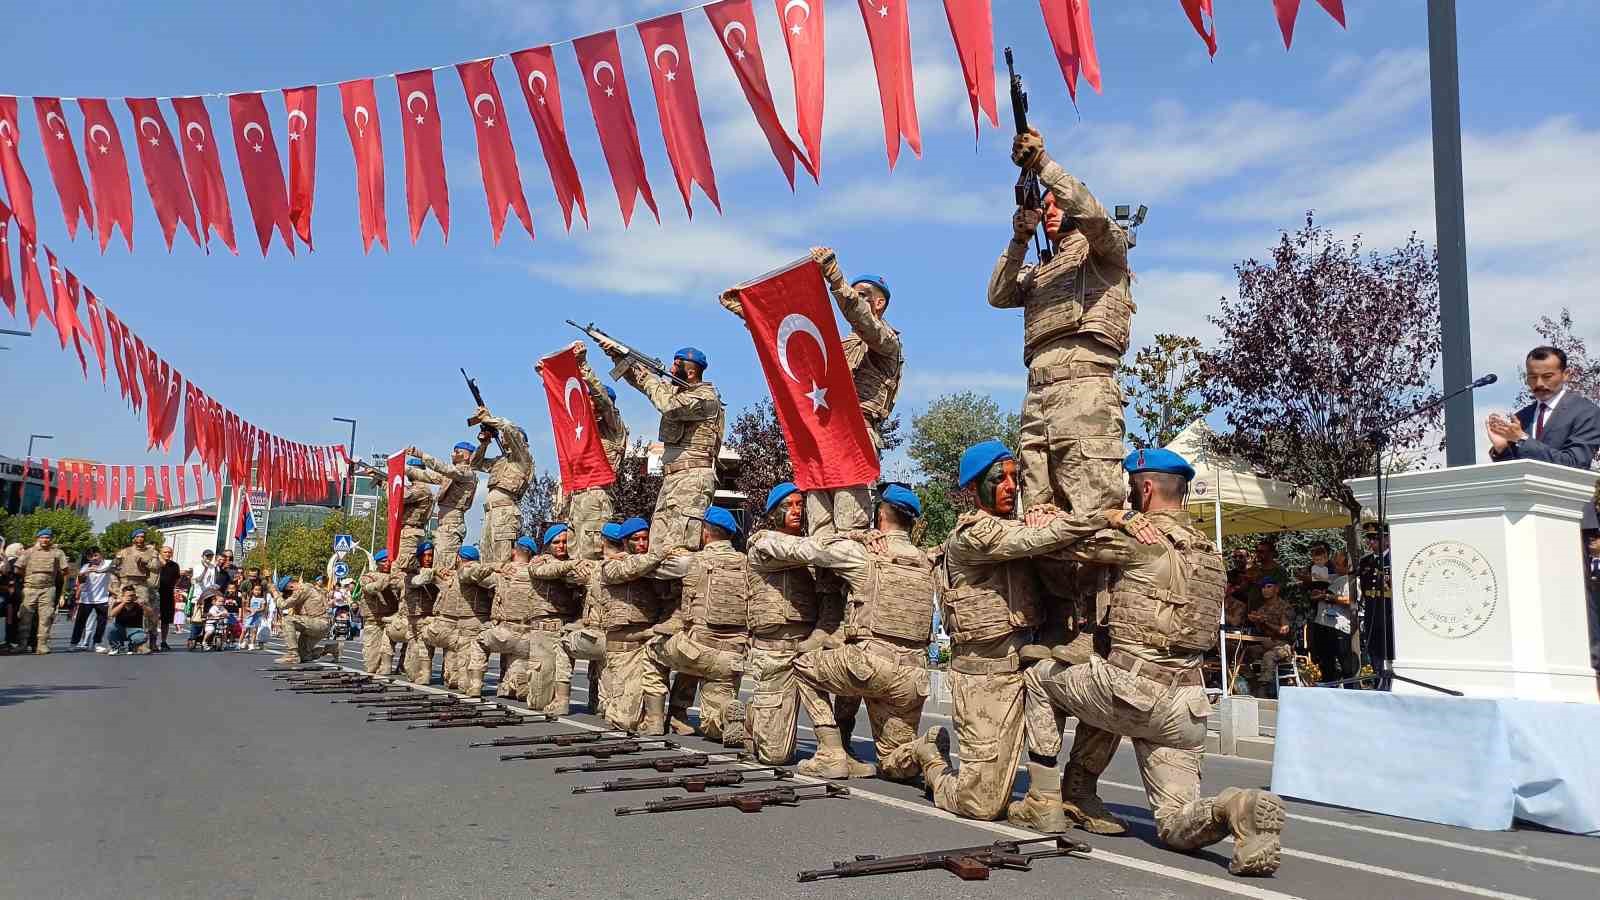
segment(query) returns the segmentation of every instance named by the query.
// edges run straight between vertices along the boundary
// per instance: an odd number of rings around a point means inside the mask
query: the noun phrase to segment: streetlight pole
[[[28,443],[27,456],[30,460],[33,456],[34,443],[36,439],[40,439],[49,440],[54,439],[54,435],[40,434],[30,434]]]
[[[346,448],[346,458],[349,462],[354,460],[354,445],[356,436],[357,420],[353,418],[341,417],[332,417],[333,421],[350,424],[350,438]],[[340,487],[339,505],[342,510],[346,493],[353,494],[354,482],[354,471],[353,466],[347,466],[348,492],[346,488],[346,480],[341,478]],[[352,502],[352,515],[353,513],[353,500]]]
[[[0,328],[0,334],[27,337],[31,336],[31,331],[24,331]],[[9,350],[10,347],[0,346],[0,350]]]

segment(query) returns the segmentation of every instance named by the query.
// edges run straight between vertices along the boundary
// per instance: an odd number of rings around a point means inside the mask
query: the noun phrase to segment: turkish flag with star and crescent
[[[647,54],[663,139],[687,213],[691,219],[690,186],[696,182],[720,213],[720,203],[698,100],[682,14],[674,13],[637,24],[637,30]]]
[[[814,175],[819,176],[821,168],[821,141],[824,105],[824,61],[825,57],[824,0],[775,0],[791,64],[796,105],[796,128],[806,149]]]
[[[211,120],[203,99],[198,96],[171,99],[179,124],[185,168],[194,200],[199,212],[202,234],[208,246],[213,230],[231,252],[238,254],[231,213],[231,208]]]
[[[340,83],[341,109],[355,159],[359,215],[365,253],[369,251],[375,239],[388,251],[385,203],[384,168],[381,135],[373,83],[371,78]]]
[[[155,99],[128,98],[126,104],[135,121],[138,151],[149,194],[170,252],[176,225],[180,222],[186,227],[198,247],[201,243],[195,217],[193,200],[183,172],[177,148]]]
[[[819,265],[809,256],[736,289],[743,308],[743,319],[753,338],[791,457],[796,483],[802,490],[841,488],[874,483],[880,473],[879,463],[860,406]]]
[[[817,180],[809,160],[789,136],[779,119],[772,96],[756,28],[752,0],[721,0],[703,8],[708,19],[716,31],[745,96],[764,134],[792,189],[794,185],[794,169],[796,160]]]
[[[70,238],[75,239],[80,216],[87,227],[93,231],[94,217],[88,190],[64,115],[60,99],[51,97],[34,97],[36,117],[41,131],[41,140],[60,203]]]
[[[659,224],[660,218],[648,179],[615,32],[607,31],[575,39],[573,43],[582,70],[585,74],[585,85],[602,147],[619,201],[625,227],[630,223],[637,197],[640,193]]]
[[[879,90],[889,168],[896,164],[902,137],[920,159],[921,141],[915,102],[908,16],[904,0],[858,0],[868,36]]]
[[[289,214],[289,204],[283,168],[262,95],[254,92],[229,95],[229,109],[237,158],[262,253],[266,256],[271,243],[272,231],[276,228],[287,250],[294,256],[295,248]]]
[[[9,226],[12,215],[10,208],[0,201],[0,302],[4,302],[9,313],[15,318],[17,293],[10,260]]]
[[[559,87],[552,49],[549,45],[523,50],[510,55],[540,141],[558,201],[562,207],[567,228],[570,232],[572,221],[572,208],[575,201],[587,227],[588,222],[586,204],[581,182],[571,154],[564,124]]]
[[[493,74],[494,58],[457,64],[457,69],[467,96],[476,134],[480,168],[488,204],[494,244],[499,244],[505,222],[508,208],[515,211],[530,237],[534,236],[531,214],[525,198],[501,95]]]
[[[317,122],[317,86],[283,89],[287,114],[289,213],[295,231],[308,249],[313,249],[311,222],[314,195]]]
[[[588,386],[581,374],[575,350],[570,346],[559,352],[542,358],[538,367],[549,406],[563,490],[567,494],[612,484],[616,477],[603,447]]]
[[[16,97],[0,97],[0,172],[16,218],[25,232],[37,236],[37,225],[34,211],[31,182],[23,168],[20,157],[20,136],[18,112],[18,102]]]
[[[387,459],[386,471],[387,481],[387,510],[388,514],[386,547],[389,560],[396,562],[398,558],[405,488],[405,469],[406,453],[402,451],[390,455]]]
[[[120,228],[130,251],[132,247],[133,216],[131,186],[125,154],[117,125],[105,99],[81,98],[77,101],[84,120],[84,144],[92,191],[100,249],[104,252],[114,227]]]
[[[425,69],[395,75],[400,102],[406,176],[406,192],[412,242],[416,242],[428,209],[432,209],[447,243],[450,223],[448,188],[442,145],[442,131],[432,70]]]

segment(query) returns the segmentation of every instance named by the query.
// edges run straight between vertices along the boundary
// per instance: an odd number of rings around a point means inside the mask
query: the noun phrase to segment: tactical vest
[[[522,622],[533,616],[534,587],[526,564],[512,563],[508,574],[502,566],[497,582],[491,616],[498,621]]]
[[[294,603],[297,610],[297,615],[314,618],[327,616],[330,606],[328,595],[315,586],[302,584],[296,588],[295,593],[291,599]]]
[[[1132,316],[1136,309],[1132,299],[1128,272],[1121,267],[1102,262],[1086,252],[1088,246],[1074,247],[1072,242],[1087,240],[1078,235],[1067,242],[1052,260],[1036,267],[1024,301],[1024,361],[1027,365],[1043,346],[1053,340],[1078,334],[1090,336],[1122,355],[1129,347]]]
[[[725,412],[718,403],[716,414],[708,418],[686,421],[663,417],[660,423],[658,438],[666,448],[679,448],[693,459],[703,459],[705,465],[711,465],[719,452],[723,433]],[[703,382],[695,387],[683,390],[706,394],[715,402],[717,396],[714,387],[708,382]]]
[[[749,590],[745,555],[726,545],[713,549],[705,549],[695,554],[689,573],[683,580],[683,606],[692,622],[712,627],[748,629]]]
[[[375,621],[392,615],[398,610],[399,604],[396,589],[400,578],[392,574],[373,571],[363,575],[361,581],[361,596],[360,601],[364,617]]]
[[[509,495],[513,500],[520,499],[525,492],[531,477],[531,469],[503,456],[490,467],[488,481],[488,489],[492,492],[499,492]]]
[[[582,596],[574,587],[559,579],[534,578],[530,575],[527,580],[531,586],[529,617],[554,617],[569,621],[576,619],[581,612]]]
[[[472,503],[477,488],[475,476],[471,482],[462,482],[446,477],[436,498],[440,517],[444,518],[453,514],[457,517],[463,516]]]
[[[156,574],[158,563],[152,558],[153,554],[148,549],[142,553],[131,546],[118,553],[117,559],[117,574],[120,578],[140,580]],[[144,557],[149,565],[148,569],[140,570],[137,560]]]
[[[64,555],[59,549],[53,547],[49,550],[30,548],[24,551],[20,559],[24,586],[31,588],[54,587],[58,577],[65,570]]]
[[[651,580],[641,578],[618,584],[608,584],[596,578],[595,585],[596,599],[609,630],[657,622],[660,610],[660,599]]]
[[[900,385],[904,359],[898,354],[892,356],[876,353],[867,346],[865,340],[853,331],[841,342],[847,359],[860,360],[852,365],[852,375],[863,414],[871,421],[880,422],[888,418],[894,407]]]
[[[1007,636],[1018,630],[1032,629],[1040,623],[1037,575],[1028,561],[1012,561],[972,564],[951,561],[947,544],[946,555],[940,567],[942,575],[941,605],[944,625],[954,645],[987,641]],[[952,580],[963,582],[960,586],[951,586]],[[950,578],[953,570],[957,577]]]
[[[409,583],[410,576],[402,575],[402,602],[407,615],[413,617],[426,617],[434,614],[437,597],[437,588],[432,586],[414,586]]]
[[[426,526],[433,513],[433,497],[426,487],[419,484],[408,487],[403,497],[401,516],[402,526],[421,528]]]
[[[853,592],[850,598],[852,606],[850,637],[863,637],[865,632],[900,641],[927,642],[932,634],[933,605],[936,585],[932,564],[925,555],[918,551],[873,558],[869,586],[865,597],[858,598]]]
[[[1208,651],[1218,643],[1220,618],[1227,587],[1225,562],[1215,546],[1199,533],[1180,524],[1158,521],[1167,550],[1161,555],[1119,570],[1112,578],[1109,609],[1109,629],[1114,643],[1142,644],[1159,650]]]
[[[814,624],[818,617],[818,602],[815,582],[809,570],[803,567],[795,567],[767,573],[756,573],[755,590],[749,601],[749,628],[757,632],[793,623]]]

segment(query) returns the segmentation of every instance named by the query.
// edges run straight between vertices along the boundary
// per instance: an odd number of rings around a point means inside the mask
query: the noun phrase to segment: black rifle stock
[[[570,747],[558,747],[512,754],[501,754],[500,761],[549,759],[587,756],[599,759],[605,759],[615,755],[623,755],[645,751],[672,750],[679,749],[680,745],[672,740],[653,739],[627,740],[586,744]]]
[[[663,813],[713,808],[731,807],[745,813],[756,813],[769,806],[793,806],[804,800],[845,797],[850,793],[847,787],[830,783],[797,787],[783,787],[732,793],[706,794],[695,797],[669,797],[632,807],[618,807],[613,811],[619,816],[653,813]]]
[[[860,855],[849,861],[836,861],[830,869],[801,871],[797,876],[798,882],[811,882],[823,879],[859,877],[935,869],[944,869],[964,880],[986,880],[991,869],[999,868],[1028,871],[1034,859],[1066,856],[1091,852],[1088,845],[1062,837],[1044,837],[1027,840],[997,841],[988,845],[887,857]],[[1055,845],[1048,850],[1024,851],[1024,846],[1051,841]]]
[[[621,778],[596,784],[573,787],[572,794],[654,789],[681,788],[690,793],[704,793],[708,787],[730,786],[743,784],[747,780],[784,780],[794,777],[791,770],[779,767],[762,767],[746,769],[728,769],[709,772],[678,775],[666,775],[638,778]]]
[[[713,763],[711,756],[705,753],[691,753],[644,759],[628,759],[602,760],[567,766],[554,767],[554,773],[587,772],[605,772],[635,770],[651,770],[663,773],[669,773],[681,768],[703,768]],[[717,754],[729,761],[740,761],[748,757],[745,753],[732,754]]]
[[[1021,76],[1015,72],[1012,49],[1006,46],[1004,53],[1008,71],[1010,97],[1017,135],[1029,134],[1029,126],[1027,117],[1028,100]],[[1043,211],[1042,187],[1037,175],[1023,168],[1015,185],[1015,202],[1020,209]],[[1053,255],[1047,240],[1041,242],[1037,228],[1032,238],[1040,263],[1048,262]]]
[[[424,728],[432,729],[479,727],[512,727],[553,721],[554,717],[541,713],[512,713],[497,715],[485,715],[445,721],[433,721],[422,724],[408,725],[410,729]]]
[[[582,332],[603,349],[608,344],[617,348],[622,357],[616,361],[610,373],[611,380],[620,381],[633,364],[640,364],[659,377],[667,379],[682,387],[690,387],[690,383],[674,375],[659,359],[643,354],[595,327],[593,322],[586,326],[569,319],[567,323]]]
[[[580,730],[539,735],[499,738],[488,741],[470,743],[468,747],[504,747],[550,745],[562,747],[576,745],[637,738],[638,733],[618,730],[600,731]]]

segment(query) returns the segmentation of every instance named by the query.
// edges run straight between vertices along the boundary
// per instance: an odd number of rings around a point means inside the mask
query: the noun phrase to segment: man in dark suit
[[[1490,457],[1495,460],[1531,459],[1588,470],[1600,447],[1600,406],[1568,389],[1569,372],[1566,352],[1554,347],[1540,345],[1526,356],[1526,383],[1536,402],[1519,410],[1513,420],[1497,414],[1489,416],[1486,426],[1491,443]],[[1600,636],[1594,613],[1590,610],[1591,662],[1597,670],[1597,691],[1600,691]],[[1598,527],[1595,503],[1585,504],[1582,528],[1588,534]]]

